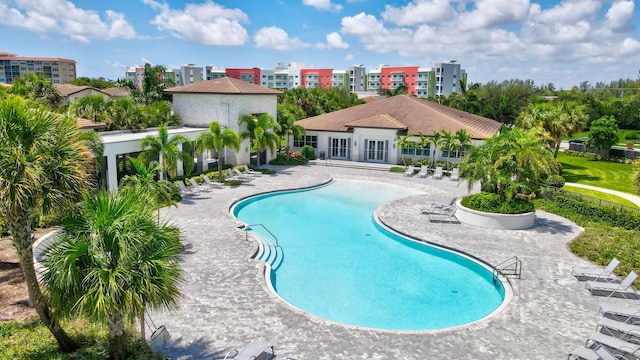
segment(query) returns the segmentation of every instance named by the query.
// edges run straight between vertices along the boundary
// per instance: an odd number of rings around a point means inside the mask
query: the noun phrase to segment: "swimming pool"
[[[234,206],[233,214],[246,224],[263,224],[275,235],[284,255],[281,264],[270,274],[272,286],[281,298],[293,306],[318,317],[340,323],[362,327],[395,330],[426,330],[446,328],[470,323],[483,318],[495,311],[504,302],[505,290],[501,283],[494,285],[492,273],[482,265],[458,254],[406,239],[379,226],[373,218],[373,211],[383,203],[418,193],[410,189],[385,183],[345,180],[340,179],[327,186],[301,191],[288,191],[261,195],[244,200]]]

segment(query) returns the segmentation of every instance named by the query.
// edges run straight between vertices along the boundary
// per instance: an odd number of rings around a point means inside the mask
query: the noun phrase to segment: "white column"
[[[107,156],[107,177],[108,189],[111,191],[117,190],[118,186],[117,175],[117,171],[116,156],[115,154],[113,155]]]
[[[177,165],[177,172],[176,174],[177,176],[184,175],[183,168],[183,163],[179,157],[178,156],[176,167]],[[178,144],[178,152],[179,154],[182,150],[182,144]]]

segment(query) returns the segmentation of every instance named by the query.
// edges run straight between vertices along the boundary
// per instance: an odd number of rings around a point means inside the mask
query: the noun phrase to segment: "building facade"
[[[18,56],[14,54],[6,52],[0,52],[0,83],[12,84],[16,78],[29,74],[40,74],[49,80],[54,84],[65,84],[76,79],[76,60],[57,58],[29,57]]]

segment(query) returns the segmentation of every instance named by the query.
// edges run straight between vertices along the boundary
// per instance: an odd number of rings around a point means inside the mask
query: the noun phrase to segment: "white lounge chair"
[[[437,168],[436,166],[433,176],[434,179],[441,179],[443,175],[443,168],[438,166]]]
[[[450,176],[450,180],[453,181],[459,181],[459,168],[455,167],[457,168],[453,168],[453,169]]]
[[[245,163],[244,168],[244,173],[247,174],[251,175],[258,176],[258,177],[263,175],[263,173],[258,171],[257,171],[250,169]]]
[[[426,178],[428,174],[427,171],[428,171],[428,167],[423,165],[424,166],[421,166],[420,170],[417,175],[417,177]]]
[[[599,322],[596,329],[598,332],[627,341],[637,343],[640,339],[640,325],[636,325],[615,320],[606,317],[602,317]]]
[[[251,342],[241,350],[232,349],[223,359],[246,360],[269,360],[275,358],[275,353],[273,345],[271,345],[261,340],[256,339]]]
[[[414,170],[415,170],[413,165],[409,165],[406,169],[404,173],[402,174],[405,176],[413,176],[414,174]]]
[[[191,178],[190,177],[189,181],[191,188],[196,189],[198,189],[198,191],[202,191],[209,192],[212,190],[209,186],[205,185],[201,185],[197,183],[195,179]]]
[[[245,178],[251,180],[252,180],[256,177],[254,175],[246,174],[241,171],[238,169],[233,169],[233,171],[236,176]]]
[[[619,359],[613,356],[607,349],[597,344],[594,348],[588,348],[584,346],[581,346],[577,348],[569,354],[568,359],[579,360],[615,360]]]
[[[587,289],[591,292],[592,296],[596,293],[600,293],[605,294],[609,297],[611,296],[618,295],[625,298],[631,297],[632,298],[638,298],[638,294],[632,286],[633,282],[637,279],[637,274],[632,271],[627,276],[621,283],[617,283],[592,281],[587,281],[585,287]]]
[[[623,358],[635,359],[640,357],[640,344],[631,343],[620,339],[597,332],[594,332],[589,338],[586,343],[587,347],[593,347],[595,343],[601,345],[607,348],[612,351],[614,356],[619,354],[624,356]]]
[[[599,309],[599,313],[604,317],[623,322],[627,323],[640,325],[640,308],[630,308],[625,306],[610,304],[602,304]]]
[[[187,195],[199,195],[200,193],[199,189],[197,188],[188,188],[184,183],[182,180],[179,180],[174,183],[177,183],[179,188],[179,193],[184,196]]]
[[[224,188],[225,186],[225,184],[223,183],[210,181],[212,180],[205,174],[204,176],[203,174],[203,179],[205,182],[205,184],[211,188]]]
[[[620,263],[619,259],[614,258],[604,269],[597,267],[574,267],[572,271],[572,275],[580,281],[592,280],[596,280],[609,282],[618,278],[615,276],[614,271]]]
[[[429,206],[425,208],[421,209],[421,214],[443,213],[449,212],[453,206],[454,208],[458,197],[454,197],[448,204],[442,203],[430,203],[428,204]]]
[[[226,169],[228,170],[228,174],[226,178],[228,180],[235,180],[243,182],[247,182],[252,180],[244,176],[240,177],[241,176],[234,175],[232,169]]]
[[[445,222],[449,223],[454,222],[459,222],[457,218],[455,217],[456,207],[452,207],[450,210],[445,213],[432,213],[428,214],[429,221],[432,222]]]

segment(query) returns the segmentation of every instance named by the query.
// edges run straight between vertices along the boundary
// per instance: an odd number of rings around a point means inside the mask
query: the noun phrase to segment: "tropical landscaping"
[[[158,135],[144,138],[142,156],[128,160],[134,171],[123,179],[121,191],[116,194],[97,190],[92,175],[96,171],[90,157],[100,151],[91,138],[78,134],[72,117],[56,117],[43,106],[53,106],[50,98],[28,88],[48,86],[34,79],[18,94],[0,95],[0,208],[18,255],[31,300],[41,321],[0,323],[3,349],[0,358],[96,358],[151,358],[156,357],[139,338],[132,321],[143,319],[145,308],[171,308],[176,305],[180,272],[176,256],[182,252],[179,228],[161,221],[157,212],[161,207],[175,205],[179,198],[173,185],[167,179],[176,179],[178,159],[182,159],[190,173],[190,140],[178,136],[168,137],[166,129],[177,120],[166,116],[168,103],[154,101],[154,92],[141,95],[138,101],[119,101],[116,112],[95,98],[77,102],[67,108],[68,112],[134,130],[149,126],[158,126]],[[559,151],[559,139],[570,137],[586,125],[586,110],[555,102],[524,109],[522,116],[511,116],[504,97],[499,104],[486,112],[518,125],[503,131],[480,146],[471,146],[469,136],[463,131],[419,135],[420,142],[410,143],[409,138],[398,136],[401,147],[426,154],[425,149],[446,149],[441,159],[426,155],[420,165],[429,166],[443,162],[446,168],[453,166],[448,158],[457,151],[467,153],[459,168],[469,184],[480,183],[483,193],[463,199],[464,205],[483,210],[512,213],[531,211],[534,207],[568,217],[586,230],[569,245],[573,252],[600,264],[607,264],[613,256],[621,260],[620,274],[640,269],[640,260],[636,255],[640,248],[640,219],[635,213],[622,214],[558,194],[547,197],[538,185],[559,174],[567,181],[636,193],[639,176],[629,164],[572,156]],[[246,116],[238,120],[248,129],[242,134],[223,128],[213,118],[207,130],[192,143],[198,151],[212,150],[219,155],[226,148],[238,150],[240,139],[248,139],[254,152],[283,150],[277,160],[293,164],[312,156],[308,151],[290,152],[289,135],[300,137],[305,129],[296,128],[293,122],[301,117],[352,103],[335,101],[310,100],[301,92],[289,95],[300,105],[280,105],[278,122],[266,114]],[[44,293],[39,286],[33,263],[33,231],[40,225],[59,225],[65,234],[49,251],[45,265],[52,270],[43,276]],[[224,162],[218,161],[218,171],[209,173],[223,181]],[[602,125],[607,126],[619,118],[602,115]],[[157,112],[137,107],[155,105]],[[464,107],[474,107],[465,96]],[[144,112],[154,113],[144,120]],[[314,101],[327,107],[311,105]],[[162,120],[152,124],[150,118]]]

